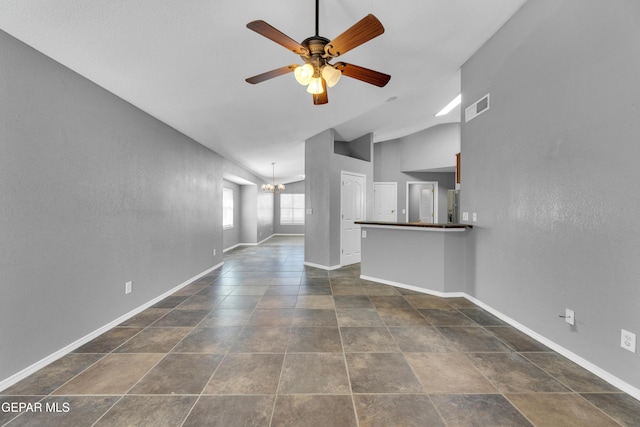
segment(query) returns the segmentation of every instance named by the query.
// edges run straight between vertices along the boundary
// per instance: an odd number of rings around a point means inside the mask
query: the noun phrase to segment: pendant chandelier
[[[282,192],[285,190],[285,186],[282,184],[275,185],[275,161],[272,165],[273,172],[272,173],[272,184],[263,184],[262,187],[263,192],[277,193]]]

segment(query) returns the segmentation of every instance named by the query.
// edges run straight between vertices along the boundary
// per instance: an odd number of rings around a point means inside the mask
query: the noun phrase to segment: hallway
[[[359,264],[329,272],[304,266],[304,237],[275,236],[259,246],[240,247],[225,254],[225,265],[1,393],[0,425],[19,426],[337,426],[620,426],[640,426],[640,403],[462,298],[440,298],[359,279]],[[30,404],[18,411],[20,401]]]

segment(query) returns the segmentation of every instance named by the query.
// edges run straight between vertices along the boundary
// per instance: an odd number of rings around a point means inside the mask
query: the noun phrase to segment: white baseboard
[[[458,297],[463,297],[477,305],[516,329],[553,350],[587,370],[636,399],[640,400],[640,390],[612,374],[606,371],[567,349],[539,334],[479,300],[463,292],[440,292],[373,277],[361,275],[361,279],[372,281],[441,297],[445,298]]]
[[[304,262],[304,265],[329,271],[338,269],[342,267],[342,265],[328,266],[312,263],[308,262]]]
[[[227,252],[240,246],[257,246],[263,243],[273,237],[277,235],[284,235],[286,236],[288,234],[271,234],[271,235],[259,242],[255,243],[239,243],[227,248],[223,249],[223,253]]]
[[[4,390],[69,353],[87,343],[95,338],[138,314],[200,278],[221,267],[224,263],[220,263],[216,265],[176,286],[170,290],[127,313],[68,345],[24,369],[0,382],[0,391]]]

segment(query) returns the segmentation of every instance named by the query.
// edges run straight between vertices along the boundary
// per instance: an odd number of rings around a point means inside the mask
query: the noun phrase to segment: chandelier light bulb
[[[342,73],[331,65],[327,63],[322,69],[322,76],[326,82],[328,87],[332,87],[336,85],[341,77]]]
[[[305,63],[304,65],[296,67],[294,70],[294,75],[298,83],[304,86],[309,84],[314,73],[314,69],[311,64]]]
[[[323,93],[324,91],[322,83],[322,78],[320,77],[313,77],[310,82],[307,88],[307,92],[315,95]]]

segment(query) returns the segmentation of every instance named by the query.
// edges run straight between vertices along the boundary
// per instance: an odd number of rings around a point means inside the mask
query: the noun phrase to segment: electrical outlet
[[[469,220],[469,216],[468,212],[463,212],[462,217],[463,221],[467,221]]]
[[[216,249],[213,249],[213,255],[215,258],[216,254]]]
[[[472,214],[472,221],[475,222],[477,221],[477,214],[478,213],[474,212]]]
[[[625,349],[634,353],[636,352],[636,336],[634,333],[621,329],[621,347]]]
[[[130,294],[132,291],[132,283],[133,282],[129,281],[125,283],[125,294]]]
[[[566,308],[565,315],[565,322],[571,325],[575,325],[575,318],[574,311],[570,309]]]

